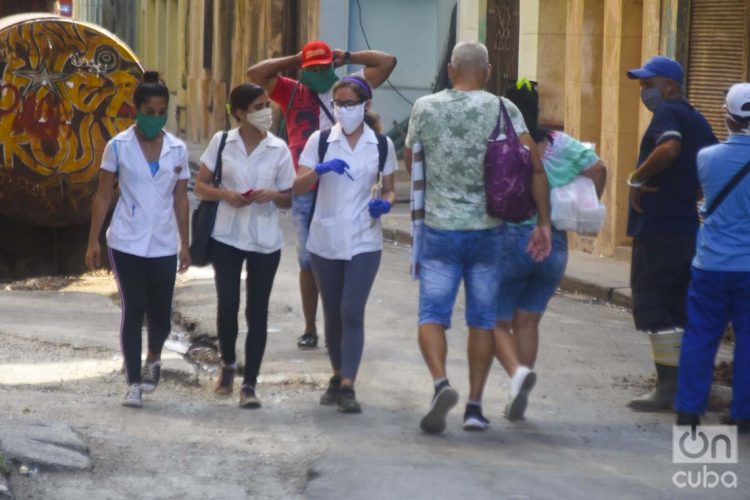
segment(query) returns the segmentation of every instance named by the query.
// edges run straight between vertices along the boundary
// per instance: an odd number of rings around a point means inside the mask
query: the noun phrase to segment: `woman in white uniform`
[[[389,212],[395,198],[393,175],[397,167],[395,150],[391,140],[376,134],[379,129],[376,117],[368,113],[373,93],[366,81],[355,76],[344,77],[333,88],[334,115],[338,123],[328,132],[316,132],[310,137],[300,158],[298,174],[294,184],[294,192],[299,195],[308,192],[317,181],[318,187],[307,247],[311,255],[312,270],[321,293],[325,320],[325,333],[333,374],[326,392],[319,401],[324,405],[337,405],[341,413],[361,413],[361,407],[355,398],[354,385],[364,347],[364,318],[366,303],[380,263],[382,248],[382,235],[379,217]]]
[[[217,397],[232,396],[236,365],[235,347],[238,334],[238,318],[242,267],[246,265],[247,300],[245,313],[248,329],[245,345],[244,375],[239,397],[241,408],[257,408],[262,405],[256,394],[257,379],[266,346],[268,309],[271,291],[280,260],[283,239],[278,220],[279,208],[286,209],[291,206],[291,190],[294,179],[294,169],[290,151],[282,140],[267,131],[272,123],[271,103],[263,88],[252,84],[243,84],[231,90],[229,110],[239,126],[227,132],[224,148],[221,152],[222,166],[221,186],[215,188],[211,183],[224,132],[215,134],[201,158],[201,164],[195,187],[195,194],[202,199],[219,201],[210,250],[214,269],[218,303],[217,330],[223,364],[214,392]]]
[[[94,202],[86,259],[87,267],[92,270],[102,263],[99,236],[112,200],[115,183],[119,186],[120,194],[107,234],[110,262],[118,283],[122,312],[120,331],[128,387],[123,406],[142,407],[142,392],[152,392],[159,382],[161,365],[160,360],[162,348],[171,330],[172,299],[177,269],[183,273],[190,265],[188,242],[188,215],[187,181],[190,177],[186,144],[164,129],[167,119],[169,91],[156,72],[145,72],[143,81],[135,88],[136,124],[111,139],[104,149],[97,193]],[[145,313],[148,319],[148,351],[145,365],[141,373],[142,329]]]

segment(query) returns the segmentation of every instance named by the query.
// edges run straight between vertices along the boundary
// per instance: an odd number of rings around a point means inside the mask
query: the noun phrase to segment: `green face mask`
[[[331,67],[324,71],[314,72],[307,70],[303,70],[300,82],[316,93],[325,93],[339,80],[335,73],[332,65]]]
[[[149,140],[154,139],[167,123],[167,115],[159,116],[145,114],[138,112],[136,114],[136,123],[143,135]]]

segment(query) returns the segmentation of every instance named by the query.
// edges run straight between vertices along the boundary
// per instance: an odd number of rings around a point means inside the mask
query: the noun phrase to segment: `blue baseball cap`
[[[664,77],[676,81],[681,84],[684,76],[684,71],[682,65],[675,60],[664,56],[655,56],[648,60],[641,68],[629,70],[627,73],[628,78],[633,79],[640,79],[656,77]]]

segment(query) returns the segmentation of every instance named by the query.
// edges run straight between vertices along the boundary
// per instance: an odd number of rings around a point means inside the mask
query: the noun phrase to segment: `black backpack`
[[[376,133],[378,153],[378,169],[381,174],[384,170],[384,168],[387,157],[388,147],[387,137],[384,135]],[[331,129],[328,129],[320,132],[318,147],[318,162],[323,163],[328,147],[328,139],[330,135]],[[314,214],[317,198],[317,186],[313,193],[313,197],[312,206],[308,221],[308,227],[310,226]]]

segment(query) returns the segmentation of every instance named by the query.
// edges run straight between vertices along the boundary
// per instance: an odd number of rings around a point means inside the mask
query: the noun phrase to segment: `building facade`
[[[724,92],[734,83],[749,80],[750,0],[548,0],[460,0],[458,30],[460,40],[480,40],[487,44],[497,75],[491,90],[501,93],[508,83],[519,77],[526,77],[539,82],[541,115],[540,122],[549,127],[563,129],[574,137],[593,143],[609,170],[609,181],[604,197],[608,212],[604,229],[597,238],[574,238],[572,244],[577,248],[600,255],[629,258],[631,241],[626,235],[628,204],[627,176],[636,166],[640,138],[652,116],[640,103],[638,82],[627,79],[626,69],[638,67],[653,55],[661,54],[676,58],[686,67],[685,91],[691,102],[709,119],[718,138],[726,135],[723,117]]]

